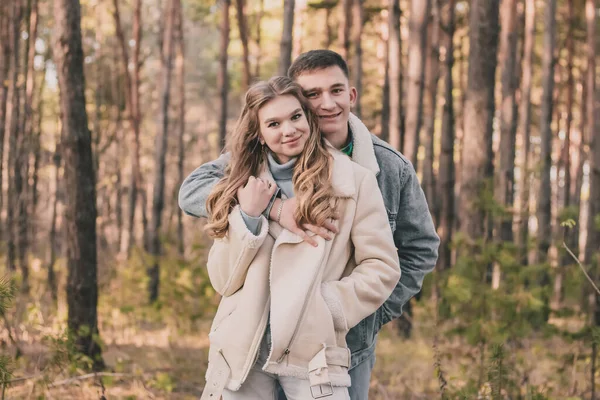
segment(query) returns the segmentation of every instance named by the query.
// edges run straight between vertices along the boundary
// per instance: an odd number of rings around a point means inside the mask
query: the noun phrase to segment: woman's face
[[[285,163],[294,157],[300,155],[304,148],[310,133],[309,124],[299,101],[292,95],[283,95],[277,97],[263,105],[259,110],[258,115],[260,123],[260,135],[265,144],[276,157],[280,163]]]

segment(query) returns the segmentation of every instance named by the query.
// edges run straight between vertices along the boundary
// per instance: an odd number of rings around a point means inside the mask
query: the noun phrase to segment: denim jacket
[[[433,270],[437,259],[439,242],[424,194],[412,165],[406,158],[383,141],[371,134],[361,121],[355,116],[350,114],[349,125],[352,133],[353,149],[352,159],[375,174],[384,201],[398,254],[402,274],[399,282],[388,300],[373,314],[363,320],[347,334],[347,343],[352,353],[350,370],[374,353],[377,334],[383,325],[400,316],[404,305],[421,290],[424,276]],[[224,153],[216,160],[204,164],[191,173],[183,182],[179,194],[179,204],[183,211],[189,215],[197,217],[207,217],[206,201],[214,185],[222,178],[230,157],[229,153]]]

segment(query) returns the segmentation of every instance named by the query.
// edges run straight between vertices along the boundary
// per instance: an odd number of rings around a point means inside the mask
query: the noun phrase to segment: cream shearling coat
[[[212,286],[223,296],[209,334],[210,346],[206,388],[224,386],[231,390],[238,390],[255,362],[269,316],[272,339],[270,355],[262,370],[275,374],[311,380],[311,384],[330,383],[334,386],[351,386],[347,370],[351,356],[344,340],[348,330],[378,309],[391,294],[400,277],[398,258],[382,197],[373,173],[353,162],[343,153],[330,148],[333,159],[332,184],[335,194],[341,198],[338,204],[339,219],[336,223],[339,231],[330,242],[314,235],[319,247],[313,247],[275,222],[263,219],[260,232],[255,236],[247,228],[237,206],[230,215],[228,236],[215,240],[209,254],[208,271]],[[266,170],[260,177],[273,179]]]

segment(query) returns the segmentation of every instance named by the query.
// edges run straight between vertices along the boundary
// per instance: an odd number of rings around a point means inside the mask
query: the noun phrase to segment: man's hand
[[[247,183],[243,188],[239,188],[237,194],[238,201],[242,210],[249,216],[254,217],[258,217],[267,207],[277,188],[277,187],[274,183],[262,180],[251,175]]]
[[[307,230],[315,234],[320,236],[326,240],[330,240],[333,238],[333,234],[337,233],[338,231],[332,221],[328,221],[321,227],[310,224],[305,224],[301,227],[299,227],[294,218],[294,211],[297,209],[296,198],[292,197],[284,201],[279,222],[282,227],[296,234],[309,244],[316,247],[318,243],[303,230]],[[276,199],[269,215],[270,219],[276,221],[279,208],[282,201],[281,199]]]

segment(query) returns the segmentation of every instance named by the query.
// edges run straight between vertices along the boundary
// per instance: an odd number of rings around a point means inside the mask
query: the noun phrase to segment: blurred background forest
[[[350,62],[351,84],[359,90],[359,101],[354,110],[374,133],[384,138],[414,163],[442,241],[438,266],[401,320],[387,325],[380,335],[370,399],[600,399],[600,290],[600,90],[599,86],[600,4],[598,0],[236,0],[74,0],[3,0],[0,5],[0,272],[0,395],[2,399],[189,399],[201,395],[206,364],[209,325],[219,300],[208,280],[205,263],[210,242],[202,232],[203,221],[182,215],[176,197],[183,178],[200,164],[218,156],[220,143],[239,113],[244,92],[253,81],[285,73],[292,59],[305,50],[327,47],[339,52]]]

